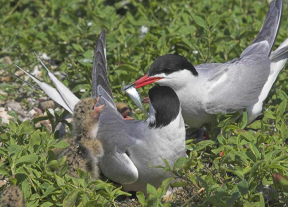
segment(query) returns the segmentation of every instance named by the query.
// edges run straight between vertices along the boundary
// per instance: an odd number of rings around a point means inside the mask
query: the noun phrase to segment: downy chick
[[[116,104],[117,110],[122,116],[124,119],[125,120],[132,120],[133,118],[131,116],[131,109],[126,103],[122,102],[117,102]]]
[[[71,145],[62,151],[57,157],[59,158],[65,156],[66,156],[66,161],[68,164],[68,174],[74,177],[78,177],[77,169],[80,169],[85,172],[90,172],[92,180],[95,180],[99,178],[98,158],[102,156],[104,152],[101,142],[97,138],[98,122],[101,111],[104,105],[97,107],[96,106],[98,99],[88,98],[79,101],[75,107],[74,112],[73,122],[74,128],[74,135],[72,139],[65,139]]]
[[[6,189],[2,194],[0,200],[0,207],[24,207],[24,200],[22,190],[17,186],[13,185],[6,188]]]

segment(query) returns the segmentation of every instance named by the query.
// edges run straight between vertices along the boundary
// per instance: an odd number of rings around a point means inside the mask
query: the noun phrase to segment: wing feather
[[[113,101],[113,96],[112,91],[110,87],[107,70],[106,51],[106,33],[103,29],[97,41],[95,50],[94,54],[94,58],[92,74],[92,94],[94,98],[95,98],[101,95],[102,94],[98,94],[97,86],[101,85],[103,89],[104,88],[107,93],[111,98]]]
[[[25,73],[37,83],[40,87],[50,98],[63,107],[72,114],[73,114],[73,112],[63,99],[62,97],[57,90],[44,82],[42,82],[32,75],[20,67],[16,65],[14,65]]]
[[[42,65],[46,70],[48,73],[48,75],[52,81],[57,90],[61,96],[63,100],[67,105],[69,107],[70,111],[73,111],[75,106],[79,101],[79,97],[78,99],[68,88],[53,75],[45,65],[36,53],[35,54],[36,56]]]
[[[242,108],[243,109],[252,105],[257,102],[262,89],[268,78],[270,72],[270,68],[271,62],[267,57],[265,58],[261,54],[257,55],[253,55],[253,59],[249,56],[223,64],[215,70],[211,70],[205,86],[208,92],[207,96],[206,107],[206,112],[213,114],[220,112],[221,113],[231,113],[236,111]]]
[[[258,34],[254,40],[249,47],[246,48],[242,53],[240,57],[242,58],[243,57],[252,54],[256,52],[260,53],[265,54],[269,56],[271,52],[277,36],[278,34],[279,28],[281,21],[283,6],[283,0],[277,0],[276,2],[274,1],[270,3],[270,6],[268,12],[260,30]]]

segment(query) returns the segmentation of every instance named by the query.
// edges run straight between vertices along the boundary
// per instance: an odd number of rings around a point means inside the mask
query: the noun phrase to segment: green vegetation
[[[106,0],[33,0],[9,0],[0,2],[0,76],[4,77],[17,71],[13,63],[31,71],[38,63],[33,52],[46,54],[51,58],[45,63],[55,71],[65,72],[66,77],[63,81],[77,96],[82,98],[91,96],[91,77],[93,52],[100,30],[107,29],[107,53],[109,77],[115,100],[128,102],[133,109],[137,118],[144,118],[132,101],[121,90],[125,84],[132,82],[145,73],[156,57],[169,53],[178,53],[189,59],[194,65],[206,62],[224,62],[239,56],[259,31],[269,6],[267,1],[220,0],[216,1],[205,0],[165,1],[150,0],[146,1],[126,0],[120,1]],[[194,139],[187,141],[188,158],[180,158],[174,167],[163,164],[165,170],[174,172],[176,180],[172,185],[182,187],[191,194],[185,199],[177,199],[162,204],[161,198],[172,179],[166,180],[160,188],[156,190],[151,184],[147,187],[149,195],[146,199],[141,192],[136,193],[138,200],[144,206],[167,206],[171,205],[206,206],[282,206],[288,202],[287,181],[272,178],[276,173],[288,177],[288,149],[287,145],[288,131],[288,73],[286,65],[273,87],[265,104],[263,115],[258,120],[246,127],[248,114],[243,114],[237,122],[232,121],[237,114],[224,116],[219,114],[218,126],[207,127],[212,139],[196,143]],[[113,205],[116,198],[121,195],[129,195],[109,182],[99,180],[91,182],[80,170],[78,179],[65,175],[67,167],[65,158],[56,162],[53,148],[67,148],[67,143],[58,139],[59,131],[55,130],[57,123],[62,122],[65,112],[55,111],[55,116],[47,111],[47,116],[22,122],[15,113],[9,113],[17,119],[7,124],[2,123],[0,130],[0,174],[12,184],[16,184],[22,187],[27,206],[80,206]],[[27,104],[27,98],[32,97],[37,99],[45,94],[16,79],[12,79],[8,82],[0,81],[0,99],[4,103],[14,99],[20,101],[27,112],[34,106]],[[279,34],[276,43],[276,47],[287,38],[287,19],[288,15],[285,5]],[[52,125],[52,134],[44,125],[37,122],[49,119]],[[139,90],[143,95],[147,95],[147,88]],[[45,74],[40,79],[49,82]],[[1,186],[0,192],[4,190],[6,186]]]

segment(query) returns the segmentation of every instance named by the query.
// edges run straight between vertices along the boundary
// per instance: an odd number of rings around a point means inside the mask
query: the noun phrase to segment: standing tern
[[[137,89],[154,82],[164,86],[168,86],[174,89],[180,100],[182,109],[182,113],[185,123],[193,127],[198,128],[207,123],[213,123],[216,119],[216,113],[231,113],[245,109],[247,110],[249,123],[259,116],[262,110],[263,103],[267,96],[279,73],[286,63],[288,56],[288,39],[285,40],[275,51],[271,53],[275,40],[277,36],[281,19],[283,2],[282,0],[272,1],[265,20],[259,33],[251,44],[242,53],[240,57],[225,63],[207,63],[198,65],[194,67],[189,61],[180,55],[172,54],[165,55],[157,58],[150,68],[149,72],[133,84]]]
[[[96,105],[90,104],[88,108],[105,106],[101,109],[101,113],[98,121],[95,127],[89,130],[95,134],[95,137],[101,141],[104,152],[103,156],[99,160],[100,169],[105,176],[114,181],[123,185],[124,190],[133,191],[141,191],[146,192],[146,186],[148,183],[158,187],[161,185],[162,181],[172,174],[166,173],[161,169],[150,166],[158,166],[164,164],[163,159],[166,159],[172,167],[179,157],[186,155],[185,150],[185,130],[184,121],[181,114],[180,102],[174,90],[166,86],[156,86],[149,90],[149,115],[147,119],[142,121],[130,120],[125,120],[117,110],[109,83],[107,74],[106,51],[106,44],[105,31],[102,31],[96,45],[92,74],[92,94],[94,99],[98,98]],[[47,95],[66,109],[73,113],[74,108],[80,100],[65,86],[45,67],[56,88],[56,89],[45,83],[41,82],[25,71],[42,89]]]

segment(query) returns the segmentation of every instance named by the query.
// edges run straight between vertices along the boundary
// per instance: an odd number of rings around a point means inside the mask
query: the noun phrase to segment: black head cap
[[[159,85],[155,86],[149,90],[149,95],[150,101],[155,111],[155,122],[149,124],[149,127],[154,127],[159,128],[166,126],[178,116],[180,109],[180,102],[178,97],[173,89],[167,86],[157,86]]]
[[[148,76],[152,76],[157,74],[164,73],[169,74],[178,71],[186,69],[190,71],[193,75],[197,76],[198,74],[196,70],[192,64],[184,57],[176,54],[168,54],[157,58],[151,66],[149,72],[148,71]]]

